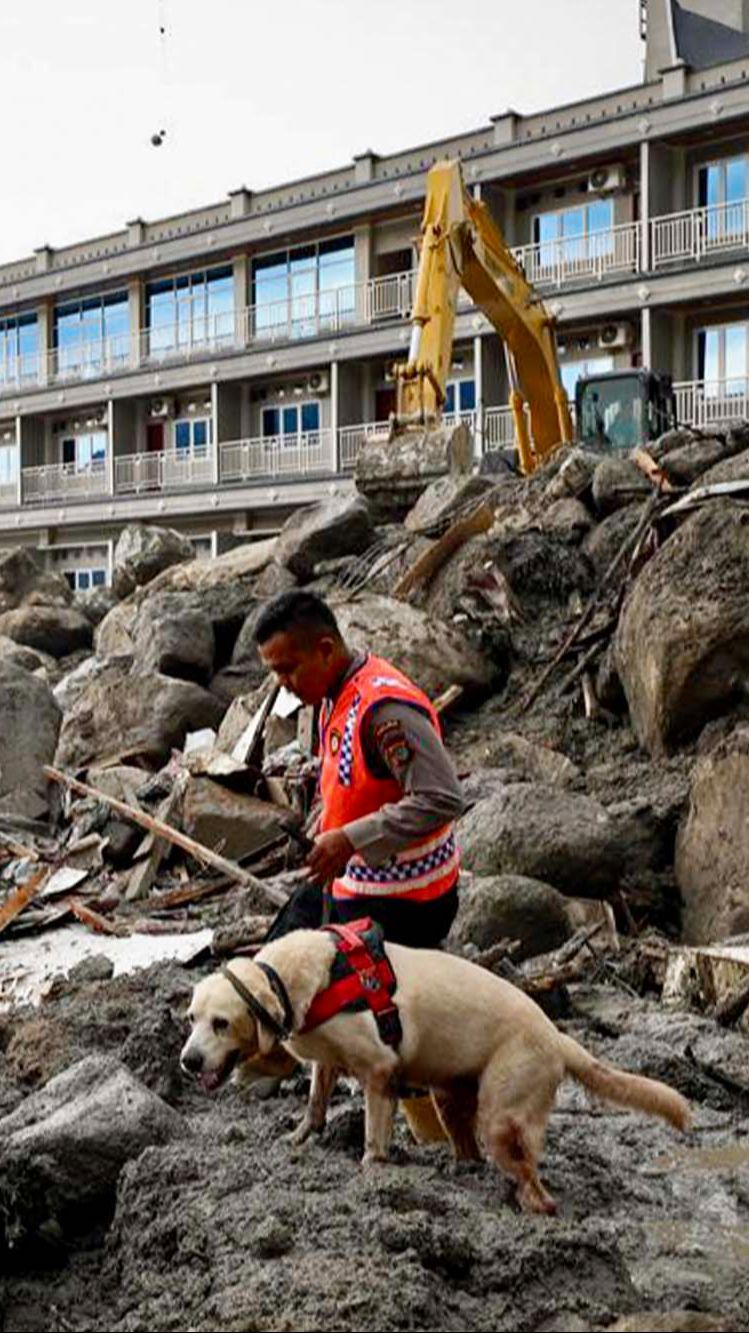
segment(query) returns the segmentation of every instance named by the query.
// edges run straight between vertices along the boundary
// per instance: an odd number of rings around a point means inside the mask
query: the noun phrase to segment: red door
[[[147,451],[150,453],[163,451],[164,447],[164,423],[161,421],[149,421],[147,424]]]
[[[376,421],[381,422],[387,421],[391,413],[394,413],[396,408],[396,392],[395,387],[386,387],[377,389],[375,395],[375,417]]]

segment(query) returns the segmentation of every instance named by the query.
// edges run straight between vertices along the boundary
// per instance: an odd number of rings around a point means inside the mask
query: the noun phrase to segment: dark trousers
[[[395,898],[362,896],[360,900],[332,901],[330,921],[343,924],[366,916],[372,918],[382,926],[386,939],[392,942],[418,948],[436,948],[445,938],[455,917],[458,906],[458,891],[456,887],[435,900],[424,903]],[[268,942],[299,928],[317,928],[323,924],[323,893],[320,887],[310,884],[303,884],[293,892],[287,903],[280,909],[265,938]]]

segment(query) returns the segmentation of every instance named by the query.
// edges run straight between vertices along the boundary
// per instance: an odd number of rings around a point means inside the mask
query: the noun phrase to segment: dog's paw
[[[323,1126],[317,1126],[306,1116],[295,1129],[284,1136],[284,1141],[292,1148],[300,1149],[314,1136],[319,1136],[322,1131]]]
[[[379,1170],[388,1165],[388,1157],[385,1155],[377,1154],[368,1149],[364,1154],[361,1160],[361,1167],[363,1171],[367,1172]]]

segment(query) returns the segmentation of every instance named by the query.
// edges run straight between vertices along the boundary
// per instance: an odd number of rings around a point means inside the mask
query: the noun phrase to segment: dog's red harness
[[[348,924],[333,924],[324,928],[335,936],[336,948],[329,985],[314,997],[300,1031],[305,1034],[341,1012],[363,1011],[369,1009],[374,1015],[381,1038],[389,1047],[398,1048],[402,1038],[402,1028],[398,1009],[393,997],[397,984],[394,972],[384,950],[384,935],[381,927],[369,918],[363,918]]]

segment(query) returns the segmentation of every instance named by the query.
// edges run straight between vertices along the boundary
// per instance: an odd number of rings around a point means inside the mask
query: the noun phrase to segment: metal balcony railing
[[[337,465],[334,433],[330,428],[300,434],[257,437],[223,443],[220,447],[220,475],[223,482],[235,483],[259,478],[292,477],[333,474],[337,471]]]
[[[726,428],[743,421],[749,420],[749,378],[734,378],[708,381],[682,381],[674,385],[679,423],[700,428]]]
[[[561,238],[512,249],[514,256],[523,269],[528,280],[534,286],[559,288],[572,283],[598,281],[610,276],[639,272],[641,264],[641,228],[639,223],[633,222],[590,233],[585,236]]]
[[[735,202],[698,208],[656,218],[651,221],[651,262],[654,269],[700,262],[704,258],[749,247],[749,200],[743,199]]]
[[[208,445],[122,455],[114,459],[114,476],[115,492],[121,494],[140,494],[169,489],[189,488],[210,486],[213,480],[213,449]]]
[[[42,504],[94,498],[108,495],[107,460],[97,460],[86,464],[64,463],[22,469],[22,503],[27,504]]]

